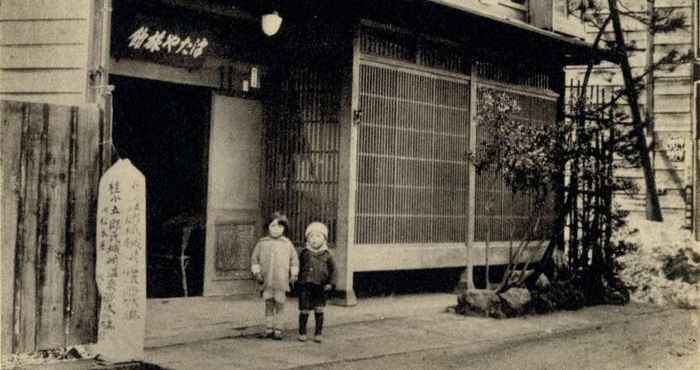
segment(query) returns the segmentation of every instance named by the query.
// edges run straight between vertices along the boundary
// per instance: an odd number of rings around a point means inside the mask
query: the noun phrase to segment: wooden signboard
[[[202,67],[211,47],[212,39],[208,31],[199,28],[190,21],[182,21],[175,19],[139,14],[128,20],[124,20],[122,25],[113,35],[112,53],[117,58],[125,57],[145,60],[168,65],[193,69]]]
[[[96,275],[98,289],[101,300],[98,329],[98,342],[93,351],[108,361],[126,361],[142,359],[145,333],[146,298],[146,267],[145,250],[146,246],[145,179],[142,173],[132,165],[129,160],[119,160],[105,173],[100,181],[98,198]]]

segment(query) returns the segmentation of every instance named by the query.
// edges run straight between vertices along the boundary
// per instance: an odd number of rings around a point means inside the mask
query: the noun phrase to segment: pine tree
[[[623,1],[615,0],[593,1],[577,0],[569,0],[569,5],[582,10],[582,14],[588,25],[596,28],[596,35],[593,47],[604,49],[616,57],[625,86],[614,94],[610,104],[615,104],[622,98],[628,103],[631,120],[629,134],[630,144],[634,146],[636,156],[626,158],[642,167],[644,175],[646,198],[646,219],[653,221],[663,221],[657,190],[653,162],[654,145],[653,134],[654,123],[653,104],[653,90],[654,72],[658,70],[672,70],[679,65],[690,61],[691,51],[681,55],[677,50],[672,50],[658,60],[654,60],[654,35],[661,33],[670,33],[686,27],[686,17],[672,8],[659,9],[655,7],[655,0],[647,0],[647,9],[645,13],[638,12],[625,5]],[[632,42],[625,40],[625,30],[622,25],[625,18],[634,20],[642,24],[647,30],[647,46],[645,50]],[[629,58],[633,52],[647,51],[647,65],[641,75],[633,76]],[[640,92],[647,88],[647,115],[642,115],[639,99]],[[591,61],[587,66],[583,84],[583,91],[585,91],[595,67]],[[652,142],[647,144],[647,136],[652,136]],[[613,38],[605,37],[612,31]]]

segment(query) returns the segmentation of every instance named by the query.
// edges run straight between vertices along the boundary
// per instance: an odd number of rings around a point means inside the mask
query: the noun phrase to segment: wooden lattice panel
[[[532,209],[532,196],[527,194],[513,194],[503,181],[492,173],[477,173],[475,184],[475,241],[500,241],[517,240],[526,236],[530,228],[534,226],[531,216],[542,215],[538,232],[533,237],[540,238],[547,232],[552,221],[552,212],[551,196],[546,207],[536,211]],[[536,125],[555,124],[556,114],[556,101],[525,94],[519,94],[511,92],[511,96],[515,97],[521,110],[512,118]],[[486,138],[482,127],[476,126],[476,141],[478,147]],[[491,211],[487,213],[487,206],[491,202]]]
[[[395,60],[446,71],[469,74],[469,59],[465,56],[465,48],[457,43],[433,40],[423,35],[389,26],[382,26],[372,27],[366,26],[361,29],[360,38],[360,50],[362,54]]]
[[[266,120],[265,148],[266,152],[264,201],[263,208],[266,215],[275,210],[286,212],[290,221],[290,238],[298,245],[303,245],[303,232],[307,224],[313,221],[320,221],[329,225],[331,242],[335,237],[338,193],[338,152],[340,144],[340,129],[337,116],[340,102],[339,95],[339,77],[333,68],[292,68],[286,81],[282,81],[279,92],[281,98],[276,103],[273,111]]]
[[[440,77],[415,70],[402,69],[371,63],[363,63],[360,74],[360,106],[363,116],[359,131],[358,160],[358,182],[355,242],[359,244],[458,242],[465,240],[467,220],[468,166],[464,155],[468,151],[469,93],[469,81]]]
[[[487,80],[496,81],[521,86],[526,86],[539,89],[549,89],[551,88],[548,74],[534,69],[531,63],[513,64],[505,64],[500,61],[488,61],[476,60],[474,67],[479,78]]]

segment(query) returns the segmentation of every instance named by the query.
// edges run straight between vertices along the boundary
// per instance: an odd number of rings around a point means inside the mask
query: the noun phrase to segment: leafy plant
[[[479,144],[474,163],[477,173],[486,175],[490,182],[489,187],[500,186],[501,181],[515,194],[528,201],[529,216],[525,228],[525,235],[514,235],[515,227],[511,227],[510,243],[512,248],[517,237],[517,246],[507,267],[502,281],[498,284],[496,291],[503,292],[511,287],[523,285],[528,276],[525,272],[534,261],[531,257],[523,264],[519,263],[524,252],[541,232],[542,224],[542,211],[545,207],[551,190],[552,178],[557,175],[558,167],[557,156],[561,153],[559,141],[561,126],[553,125],[537,125],[516,118],[521,109],[515,97],[507,92],[498,92],[483,87],[479,92],[479,101],[476,122],[483,136],[483,140]],[[486,246],[486,264],[487,288],[490,288],[488,258],[492,232],[490,221],[487,225]],[[492,192],[486,202],[486,214],[492,215],[496,198]]]

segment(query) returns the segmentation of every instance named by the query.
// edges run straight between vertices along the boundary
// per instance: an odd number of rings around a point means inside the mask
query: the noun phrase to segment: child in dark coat
[[[322,339],[322,334],[324,319],[324,308],[326,304],[326,293],[332,290],[336,275],[336,267],[334,259],[327,246],[328,230],[324,224],[319,222],[311,222],[305,231],[306,245],[299,257],[300,266],[299,277],[299,341],[306,341],[307,325],[309,314],[314,310],[315,326],[314,341],[320,343]]]

